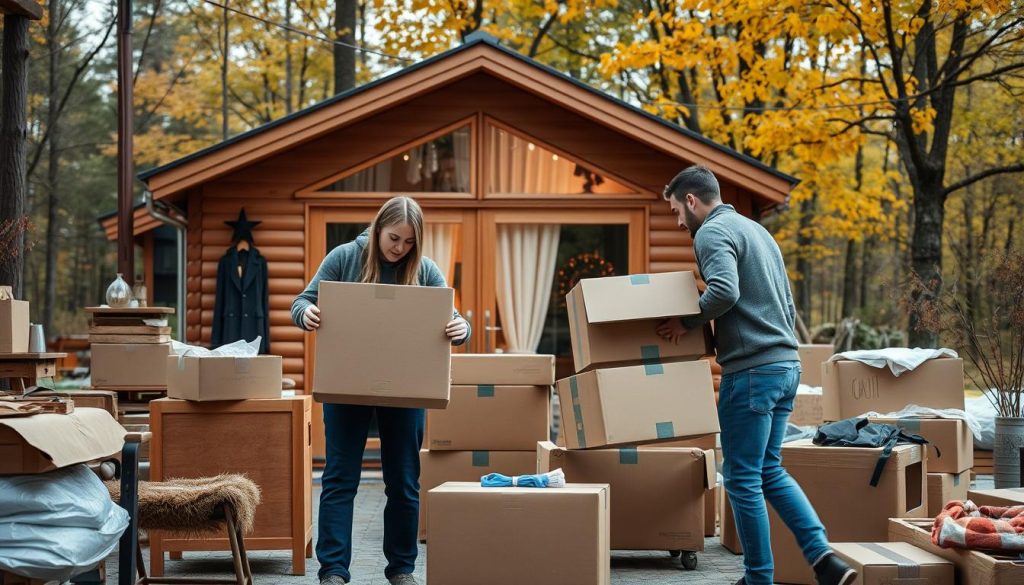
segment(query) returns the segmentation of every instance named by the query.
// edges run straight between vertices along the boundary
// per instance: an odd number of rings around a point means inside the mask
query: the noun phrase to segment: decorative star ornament
[[[243,206],[237,220],[223,222],[233,228],[232,242],[236,243],[242,240],[246,240],[251,244],[255,244],[252,232],[253,228],[263,222],[260,221],[249,221]]]

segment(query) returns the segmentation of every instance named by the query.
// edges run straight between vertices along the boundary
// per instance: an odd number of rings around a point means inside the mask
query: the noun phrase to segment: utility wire
[[[414,59],[393,55],[379,51],[343,42],[277,22],[222,4],[213,0],[200,0],[205,3],[263,23],[272,26],[283,29],[302,36],[363,52],[399,61],[408,62],[413,62]]]

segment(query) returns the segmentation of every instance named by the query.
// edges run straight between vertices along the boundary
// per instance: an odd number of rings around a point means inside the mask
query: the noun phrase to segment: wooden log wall
[[[239,194],[206,195],[189,199],[188,271],[188,338],[190,342],[208,345],[211,338],[216,289],[216,278],[218,262],[230,244],[232,229],[223,222],[236,219],[243,205],[250,220],[263,222],[253,230],[256,247],[267,260],[271,354],[282,356],[284,376],[295,380],[298,389],[304,388],[304,332],[293,325],[290,314],[292,301],[305,285],[305,215],[303,203],[292,199],[243,197]]]

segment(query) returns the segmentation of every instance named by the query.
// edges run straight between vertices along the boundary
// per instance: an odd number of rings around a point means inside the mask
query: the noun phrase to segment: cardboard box
[[[732,508],[727,495],[723,487],[722,491],[721,531],[721,543],[724,548],[737,555],[742,554],[743,550],[738,534]]]
[[[453,354],[451,360],[451,384],[456,385],[476,385],[481,384],[504,385],[549,386],[555,383],[555,359],[554,355],[534,354],[517,354],[504,353],[500,354]]]
[[[428,517],[431,527],[430,543],[427,549],[427,582],[439,585],[522,585],[608,585],[610,581],[609,516],[609,489],[607,485],[588,485],[570,484],[561,489],[483,488],[478,484],[451,482],[431,490]]]
[[[911,433],[922,436],[930,442],[930,451],[928,461],[928,473],[941,473],[958,474],[973,467],[974,463],[973,434],[964,420],[922,417],[897,419],[871,418],[872,421],[895,425]]]
[[[168,397],[196,401],[259,399],[281,398],[283,369],[281,356],[231,357],[200,357],[171,355],[166,360]]]
[[[316,334],[316,356],[312,389],[314,398],[322,402],[416,408],[445,408],[448,402],[451,371],[451,343],[443,332],[453,313],[453,290],[448,288],[333,282],[320,282],[318,305],[321,311],[321,325]]]
[[[659,447],[682,448],[692,448],[715,451],[718,446],[718,434],[709,434],[703,436],[664,442],[656,444]]]
[[[717,507],[719,487],[713,487],[705,491],[704,496],[704,510],[705,524],[704,537],[714,537],[717,532]]]
[[[818,387],[822,386],[822,366],[835,353],[833,344],[802,344],[798,346],[798,352],[802,370],[801,374],[800,383],[813,387]]]
[[[964,410],[964,380],[963,359],[941,358],[927,361],[914,370],[895,377],[888,368],[875,368],[856,361],[840,360],[823,364],[823,399],[824,417],[826,421],[835,421],[858,416],[872,411],[884,414],[898,411],[911,404],[941,409],[952,408]]]
[[[1018,585],[1024,582],[1024,561],[1013,559],[1007,556],[995,556],[978,551],[959,549],[945,549],[933,544],[931,539],[932,519],[918,519],[892,518],[889,523],[889,542],[907,542],[920,549],[945,559],[953,563],[957,585]]]
[[[789,422],[799,426],[819,426],[824,422],[822,398],[822,394],[811,394],[799,393],[795,396],[794,403],[793,412],[790,418]]]
[[[993,506],[1010,507],[1024,505],[1024,488],[1004,488],[1000,489],[976,490],[968,490],[967,498],[971,500],[978,506]]]
[[[30,302],[22,300],[14,300],[11,286],[0,286],[0,353],[23,353],[28,352],[30,323],[29,318]]]
[[[894,448],[876,487],[871,487],[869,483],[882,449],[815,446],[809,439],[783,444],[782,455],[785,468],[801,487],[827,530],[830,542],[878,542],[887,540],[889,518],[904,517],[923,517],[927,510],[926,452],[918,445],[900,445]],[[814,585],[814,576],[792,534],[769,505],[769,519],[771,527],[771,543],[775,559],[775,582],[802,585]]]
[[[142,387],[165,388],[167,384],[167,359],[170,354],[170,344],[91,344],[91,382],[94,387]]]
[[[832,543],[832,550],[858,572],[858,578],[850,585],[894,585],[898,584],[933,585],[955,585],[953,564],[942,558],[907,543],[900,542],[894,543],[882,542],[880,543]]]
[[[703,360],[693,362],[678,362],[596,370],[561,380],[557,384],[561,414],[561,423],[567,448],[574,449],[653,443],[720,432],[709,364]]]
[[[27,474],[41,473],[118,454],[123,449],[125,430],[106,410],[94,408],[77,408],[70,414],[39,414],[22,417],[0,417],[0,475]]]
[[[655,333],[658,321],[664,318],[700,314],[699,294],[693,272],[666,273],[586,279],[580,280],[566,297],[575,370],[582,372],[594,367],[603,367],[677,359],[697,359],[713,352],[709,328],[689,332],[677,345],[662,339]]]
[[[550,432],[550,386],[504,386],[481,385],[477,386],[451,386],[451,399],[446,409],[427,411],[426,445],[432,450],[492,450],[525,451],[536,448],[537,441],[548,440]]]
[[[962,501],[968,499],[968,493],[971,481],[969,469],[958,474],[944,473],[928,473],[928,517],[934,518],[941,512],[945,504],[952,500]],[[932,463],[929,459],[929,468]]]
[[[0,570],[0,585],[48,585],[51,583],[55,583],[55,581],[49,581],[42,579],[38,579],[20,576],[4,570]]]
[[[672,550],[703,551],[705,527],[705,491],[715,486],[716,470],[713,451],[694,449],[642,448],[581,450],[573,451],[562,449],[549,442],[539,442],[537,446],[537,472],[544,472],[562,468],[568,483],[608,483],[611,488],[611,548],[617,550]]]
[[[420,499],[419,540],[426,540],[428,536],[427,513],[430,490],[448,481],[479,482],[481,477],[490,473],[501,473],[507,475],[524,475],[536,473],[537,460],[536,445],[532,451],[420,451]]]

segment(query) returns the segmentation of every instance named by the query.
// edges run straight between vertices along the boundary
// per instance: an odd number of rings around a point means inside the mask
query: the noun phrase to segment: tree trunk
[[[334,90],[335,94],[341,93],[355,87],[355,50],[350,47],[355,45],[356,16],[357,0],[335,0],[335,34],[338,41],[345,43],[351,46],[334,45],[333,49],[334,57]]]
[[[840,318],[844,318],[851,317],[857,304],[857,245],[855,241],[851,239],[846,242],[846,249],[843,280],[843,293],[841,313]]]
[[[870,277],[873,273],[873,265],[872,261],[875,242],[874,237],[866,237],[861,248],[861,259],[858,302],[858,306],[862,311],[867,307],[869,294],[869,285]]]
[[[15,298],[22,298],[25,227],[26,166],[27,80],[29,49],[28,19],[22,16],[7,14],[4,19],[2,58],[0,58],[0,69],[2,93],[0,97],[0,195],[0,236],[7,242],[13,243],[12,249],[0,251],[0,285],[12,285]]]
[[[911,240],[911,266],[913,273],[925,283],[926,291],[920,295],[916,295],[911,309],[909,323],[909,343],[911,347],[935,348],[938,343],[938,334],[920,327],[921,315],[918,301],[936,298],[942,289],[942,234],[944,215],[944,190],[941,179],[935,180],[936,174],[922,174],[920,184],[914,186],[914,206],[913,210],[914,224]]]
[[[805,235],[811,225],[814,203],[813,198],[801,202],[801,208],[800,229],[798,233],[798,253],[797,270],[801,277],[797,284],[797,295],[798,309],[808,329],[812,327],[811,310],[811,292],[812,288],[811,275],[811,264],[806,255],[806,249],[811,243],[809,237]]]
[[[286,114],[291,114],[293,110],[293,67],[291,49],[291,29],[285,29],[285,49],[286,53],[285,60],[285,108]],[[291,1],[286,0],[285,5],[285,25],[291,27]]]
[[[61,11],[60,0],[49,0],[49,16],[47,30],[47,48],[49,52],[47,129],[49,134],[48,149],[47,186],[49,197],[47,218],[45,286],[43,320],[44,330],[47,335],[53,335],[53,321],[56,303],[56,269],[58,253],[57,233],[58,225],[58,211],[60,203],[59,180],[60,154],[60,137],[58,104],[59,100],[60,55],[58,33]]]
[[[229,46],[229,13],[227,7],[227,0],[224,0],[224,6],[222,18],[222,35],[223,39],[222,50],[221,77],[221,103],[222,125],[222,139],[227,140],[229,136],[228,111],[228,86]]]

